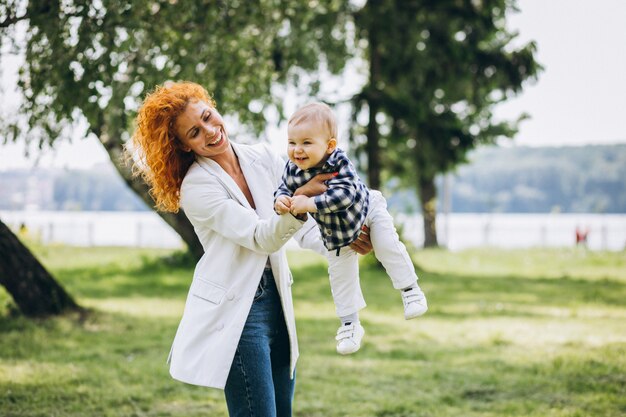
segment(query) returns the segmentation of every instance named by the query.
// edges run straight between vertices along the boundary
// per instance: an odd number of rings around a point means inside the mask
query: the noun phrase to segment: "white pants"
[[[365,223],[370,229],[369,233],[376,258],[381,262],[390,278],[395,289],[403,289],[416,283],[417,277],[413,264],[404,245],[400,240],[395,228],[392,217],[387,210],[387,204],[385,199],[379,191],[370,190],[369,211]],[[360,285],[359,275],[358,254],[348,246],[341,248],[338,256],[336,250],[328,251],[326,255],[329,263],[329,272],[330,284],[337,315],[340,317],[355,313],[366,306]]]

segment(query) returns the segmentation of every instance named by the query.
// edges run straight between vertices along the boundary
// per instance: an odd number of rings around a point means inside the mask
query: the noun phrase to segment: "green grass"
[[[401,300],[384,273],[370,258],[362,261],[362,285],[369,306],[360,315],[366,330],[363,349],[353,356],[341,357],[334,352],[334,334],[337,326],[323,259],[308,253],[289,254],[295,281],[293,288],[301,350],[294,413],[302,417],[363,416],[386,417],[417,416],[625,416],[626,410],[626,254],[560,250],[507,251],[482,249],[455,253],[437,250],[418,251],[414,255],[423,289],[428,294],[430,309],[426,316],[408,322],[403,320]],[[44,320],[29,320],[11,315],[9,307],[0,309],[0,416],[227,416],[221,391],[182,384],[170,379],[165,362],[194,268],[171,258],[169,251],[105,248],[33,247],[37,255],[81,304],[93,310],[87,318],[67,317]],[[0,306],[9,303],[9,296],[0,289]]]

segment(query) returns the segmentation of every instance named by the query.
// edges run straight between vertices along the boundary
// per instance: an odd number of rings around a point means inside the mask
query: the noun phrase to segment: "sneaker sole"
[[[418,311],[417,313],[410,315],[405,315],[405,320],[409,320],[423,315],[428,311],[428,308],[426,308],[422,311]]]

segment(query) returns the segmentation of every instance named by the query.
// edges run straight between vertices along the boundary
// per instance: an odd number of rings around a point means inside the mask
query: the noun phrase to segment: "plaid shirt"
[[[338,172],[337,176],[327,181],[328,190],[324,193],[313,198],[317,208],[317,213],[310,213],[320,227],[325,247],[329,250],[339,249],[352,243],[357,237],[368,213],[369,203],[369,190],[361,180],[345,152],[338,148],[330,155],[322,167],[302,170],[289,160],[282,175],[282,183],[274,194],[275,201],[281,195],[293,196],[296,189],[305,184],[316,175],[322,173]]]

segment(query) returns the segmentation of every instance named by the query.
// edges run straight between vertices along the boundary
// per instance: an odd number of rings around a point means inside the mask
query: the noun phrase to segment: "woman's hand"
[[[325,182],[331,179],[337,175],[337,173],[322,173],[324,174],[319,174],[314,177],[305,184],[294,191],[294,196],[303,195],[309,197],[313,197],[322,194],[327,191],[328,188]]]
[[[359,235],[355,241],[349,245],[353,250],[362,255],[365,255],[372,251],[373,249],[371,241],[369,234],[369,228],[363,224],[361,231]]]

